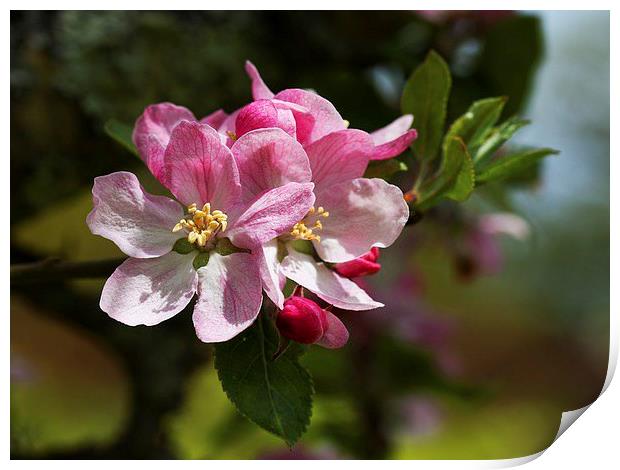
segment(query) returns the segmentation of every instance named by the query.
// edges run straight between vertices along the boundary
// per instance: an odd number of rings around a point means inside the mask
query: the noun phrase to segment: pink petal
[[[481,216],[479,220],[479,228],[486,233],[493,235],[505,234],[523,242],[530,236],[530,226],[526,220],[513,214],[506,212],[505,213],[499,212],[497,213],[492,213]]]
[[[413,122],[413,116],[409,114],[400,117],[388,125],[375,131],[370,134],[374,144],[377,146],[387,143],[396,139],[401,136],[410,129]]]
[[[95,178],[92,192],[94,206],[86,221],[93,234],[102,236],[112,241],[127,255],[138,258],[152,258],[170,252],[179,235],[173,233],[172,229],[183,215],[183,208],[175,201],[163,196],[156,196],[146,193],[133,173],[126,172],[118,172]]]
[[[349,337],[349,333],[346,327],[338,317],[329,311],[325,311],[328,325],[327,329],[322,338],[314,343],[329,349],[335,349],[343,347],[347,342]]]
[[[101,309],[111,317],[127,325],[155,325],[179,313],[191,300],[196,289],[197,281],[197,276],[193,266],[194,255],[181,255],[175,252],[171,252],[158,258],[143,259],[129,258],[120,265],[106,282],[102,292],[100,304]]]
[[[250,61],[246,61],[245,66],[246,72],[250,78],[252,83],[252,94],[254,100],[266,99],[270,99],[274,96],[273,92],[269,89],[262,79],[256,67]]]
[[[171,133],[175,126],[182,120],[192,121],[196,120],[193,114],[187,108],[167,102],[148,106],[143,113],[137,120],[133,132],[132,139],[137,148],[140,155],[153,175],[158,177],[163,164],[163,156],[169,141]]]
[[[296,139],[296,122],[293,114],[290,109],[281,109],[276,104],[276,108],[278,113],[278,124],[277,126]]]
[[[221,140],[227,147],[231,147],[235,141],[230,137],[235,135],[236,129],[236,120],[240,110],[236,110],[225,118],[221,124],[217,129]]]
[[[328,218],[322,220],[321,242],[314,242],[315,249],[323,260],[336,263],[352,260],[364,254],[374,246],[383,248],[392,244],[400,234],[409,216],[408,206],[404,200],[402,191],[397,187],[379,179],[358,178],[332,187],[317,194],[317,205],[323,206],[330,214]]]
[[[293,137],[295,137],[295,122],[291,110],[281,109],[277,109],[271,100],[259,100],[242,107],[236,119],[236,137],[238,138],[251,131],[256,129],[273,128],[280,128]]]
[[[385,160],[399,155],[405,151],[417,137],[417,132],[415,129],[411,129],[404,134],[394,140],[375,147],[374,151],[371,157],[371,160]]]
[[[238,166],[242,191],[242,200],[248,201],[257,197],[266,191],[291,182],[310,182],[312,176],[307,156],[302,146],[293,138],[280,129],[274,128],[270,129],[258,129],[244,135],[235,142],[231,149]]]
[[[278,121],[278,111],[270,100],[257,100],[247,105],[240,109],[236,119],[236,135],[238,138],[250,131],[256,129],[277,127]]]
[[[263,284],[263,288],[266,294],[273,303],[279,308],[283,309],[284,297],[282,291],[285,281],[285,277],[280,273],[278,257],[278,243],[277,238],[267,242],[259,248],[255,250],[253,254],[257,257],[257,262],[259,266],[261,279]]]
[[[359,257],[353,260],[342,263],[338,263],[333,266],[333,269],[342,276],[349,278],[355,278],[375,274],[381,269],[381,265],[377,261],[379,253],[379,248],[373,247],[370,251]]]
[[[217,209],[225,211],[237,203],[241,191],[238,172],[233,156],[229,149],[221,143],[218,133],[208,126],[195,122],[183,121],[173,130],[170,141],[165,153],[161,180],[181,202],[187,205],[195,203],[200,206],[209,201],[213,209]]]
[[[259,269],[252,255],[245,253],[236,253],[226,256],[222,256],[216,253],[212,253],[207,265],[198,270],[198,299],[194,308],[193,321],[198,338],[204,342],[221,342],[229,340],[244,330],[252,324],[258,315],[262,301],[262,293]]]
[[[213,128],[217,130],[221,126],[228,116],[226,112],[221,109],[219,109],[205,117],[200,120],[201,123],[206,124]]]
[[[281,271],[287,277],[306,288],[328,303],[342,309],[355,311],[372,309],[382,307],[381,303],[375,301],[362,289],[349,279],[341,277],[322,263],[318,263],[310,256],[289,249],[289,253],[281,264]]]
[[[346,128],[345,122],[336,109],[329,101],[315,93],[299,89],[288,89],[275,94],[275,99],[296,104],[307,108],[308,112],[304,113],[295,108],[291,108],[297,124],[297,139],[304,145],[309,144],[332,132],[342,130]]]
[[[413,122],[413,116],[409,114],[402,116],[386,126],[370,134],[375,146],[376,146],[370,160],[381,160],[394,157],[404,152],[417,137],[417,131],[410,128]]]
[[[373,150],[374,146],[368,134],[360,130],[348,130],[344,129],[327,135],[307,146],[306,151],[312,172],[312,179],[316,186],[317,193],[336,184],[356,178],[361,177],[364,173],[368,164],[370,155]]]
[[[307,213],[314,202],[313,183],[296,183],[292,182],[268,191],[252,203],[227,231],[227,235],[235,245],[239,247],[252,249],[274,238],[291,229],[293,225],[301,220]]]

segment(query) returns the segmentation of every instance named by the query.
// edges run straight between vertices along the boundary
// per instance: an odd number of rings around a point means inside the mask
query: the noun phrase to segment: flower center
[[[201,210],[197,209],[197,205],[195,203],[188,206],[188,216],[182,219],[176,224],[172,230],[174,232],[185,230],[187,234],[187,239],[190,243],[202,248],[220,231],[225,232],[227,225],[227,215],[219,210],[211,211],[210,203],[206,203]]]
[[[291,236],[296,240],[307,240],[320,242],[321,237],[313,232],[317,231],[321,231],[323,227],[322,223],[320,219],[329,217],[329,212],[324,210],[323,206],[319,206],[316,210],[313,206],[304,218],[299,222],[295,224],[290,233]]]

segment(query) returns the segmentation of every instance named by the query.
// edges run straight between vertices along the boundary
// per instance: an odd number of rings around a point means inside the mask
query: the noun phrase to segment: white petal
[[[155,325],[177,314],[190,302],[196,289],[197,275],[192,264],[195,255],[181,255],[175,252],[171,252],[163,256],[156,258],[142,259],[130,258],[121,264],[107,281],[103,289],[100,304],[101,309],[111,317],[123,323],[131,326],[140,325]]]
[[[245,253],[235,253],[227,256],[223,256],[212,252],[207,265],[198,270],[199,283],[198,288],[198,299],[194,309],[193,320],[197,335],[201,341],[210,343],[227,341],[249,327],[254,321],[259,313],[262,301],[262,289],[259,270],[255,259],[252,255]]]
[[[282,261],[281,268],[284,275],[314,293],[328,303],[345,310],[367,310],[382,307],[381,303],[375,301],[363,290],[356,284],[350,280],[342,277],[328,268],[322,263],[318,263],[310,256],[289,249],[289,255]]]

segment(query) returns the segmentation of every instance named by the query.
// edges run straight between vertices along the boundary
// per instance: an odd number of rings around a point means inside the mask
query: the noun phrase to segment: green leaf
[[[493,156],[493,154],[521,128],[530,123],[530,121],[513,116],[491,131],[491,132],[485,139],[483,143],[478,147],[474,154],[473,159],[476,166],[480,166]]]
[[[105,123],[104,128],[105,132],[111,137],[136,156],[139,156],[138,152],[132,140],[132,127],[114,119],[110,119]]]
[[[401,100],[401,107],[404,114],[413,114],[419,135],[413,143],[412,148],[416,157],[422,159],[431,160],[437,156],[443,134],[446,115],[446,109],[451,87],[451,77],[449,69],[444,60],[435,52],[431,51],[427,56],[425,60],[412,74],[405,86]]]
[[[393,158],[388,160],[370,162],[370,163],[364,174],[364,178],[377,178],[388,179],[398,172],[407,171],[408,167],[405,163]]]
[[[310,375],[298,362],[300,348],[290,348],[274,362],[273,357],[278,347],[278,335],[272,323],[265,314],[261,314],[255,323],[241,334],[229,341],[216,344],[215,349],[216,353],[215,366],[224,391],[240,412],[249,419],[268,431],[282,438],[291,446],[296,442],[305,431],[310,421],[312,406],[313,385]]]
[[[497,122],[507,100],[506,97],[498,97],[494,98],[489,98],[477,101],[472,104],[467,111],[452,124],[444,139],[444,152],[446,146],[453,137],[460,137],[467,146],[470,153],[482,143],[484,137]]]
[[[550,148],[542,148],[540,149],[532,149],[499,158],[488,165],[477,175],[477,183],[484,183],[498,180],[513,176],[522,172],[541,159],[549,155],[558,154],[558,151]]]
[[[455,183],[451,190],[446,193],[445,196],[456,201],[462,202],[468,199],[475,187],[476,178],[473,160],[466,148],[463,163],[458,175]]]
[[[466,147],[463,141],[457,137],[453,137],[447,146],[440,167],[434,177],[426,181],[420,188],[416,208],[422,210],[426,210],[440,200],[456,183],[461,170],[468,157]]]

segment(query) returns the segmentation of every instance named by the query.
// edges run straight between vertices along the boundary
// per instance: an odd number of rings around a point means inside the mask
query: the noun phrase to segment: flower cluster
[[[403,152],[416,137],[411,116],[404,116],[373,134],[351,128],[331,103],[314,92],[288,88],[274,95],[264,83],[255,67],[248,61],[245,68],[252,81],[253,102],[228,115],[221,109],[198,121],[187,108],[168,103],[150,105],[136,122],[132,137],[140,155],[152,173],[177,200],[146,193],[133,173],[119,172],[96,178],[93,189],[94,207],[86,222],[93,233],[110,239],[129,257],[106,282],[99,306],[114,319],[129,325],[155,325],[182,311],[197,293],[193,319],[198,337],[205,342],[225,342],[252,324],[260,310],[264,292],[283,314],[280,325],[289,325],[305,311],[317,321],[316,334],[297,337],[329,347],[339,347],[349,334],[333,314],[305,300],[284,299],[283,289],[287,278],[311,292],[330,305],[347,310],[366,310],[382,306],[348,278],[378,272],[378,247],[387,247],[397,239],[410,213],[400,189],[380,179],[362,178],[370,161],[391,158]]]

